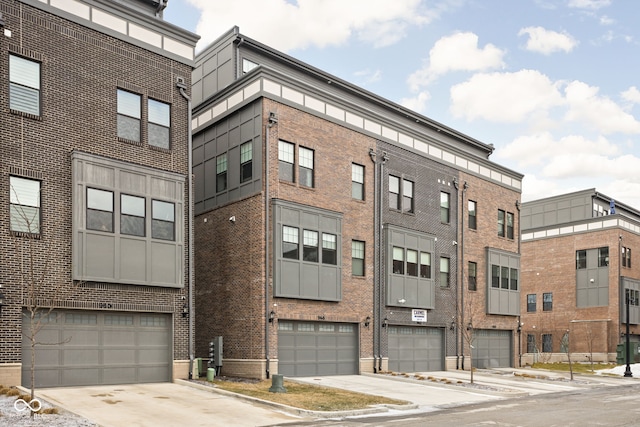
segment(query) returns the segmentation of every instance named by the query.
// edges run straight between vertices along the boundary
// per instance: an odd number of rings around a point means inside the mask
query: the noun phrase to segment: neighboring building
[[[222,374],[264,378],[276,373],[292,376],[347,374],[393,370],[417,371],[454,369],[463,363],[460,354],[470,355],[469,343],[463,341],[460,325],[472,324],[475,338],[473,356],[478,365],[512,366],[515,362],[514,339],[519,313],[519,236],[517,210],[520,198],[522,176],[488,160],[493,148],[244,36],[235,27],[198,54],[193,75],[193,166],[195,179],[196,355],[207,358],[209,342],[218,335],[224,339]],[[473,291],[467,290],[468,263],[473,263]],[[507,269],[507,275],[492,277],[490,266]],[[460,259],[464,259],[464,275],[460,276]],[[468,306],[461,305],[462,292]]]
[[[617,345],[626,341],[625,295],[630,292],[630,338],[636,349],[640,339],[640,266],[632,256],[640,246],[640,212],[592,189],[522,203],[522,287],[522,363],[566,360],[568,350],[573,361],[616,361]]]
[[[197,36],[161,20],[166,1],[108,0],[0,0],[0,76],[5,83],[0,95],[0,144],[2,148],[0,189],[5,207],[0,222],[0,282],[5,299],[0,316],[0,384],[31,386],[31,326],[40,328],[35,349],[35,387],[168,381],[189,376],[189,227],[189,103],[177,86],[189,87]]]

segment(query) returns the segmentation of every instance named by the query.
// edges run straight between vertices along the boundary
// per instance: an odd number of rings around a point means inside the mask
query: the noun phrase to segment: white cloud
[[[605,15],[604,15],[600,17],[600,24],[603,25],[611,25],[615,24],[616,21],[612,18],[609,17]]]
[[[367,69],[361,70],[354,73],[354,76],[358,78],[358,80],[362,82],[363,85],[366,85],[378,82],[382,79],[382,71],[379,69],[374,70]]]
[[[633,104],[640,104],[640,90],[637,89],[636,86],[633,86],[621,93],[621,96],[624,100]]]
[[[225,2],[206,0],[187,0],[202,12],[196,31],[202,38],[199,47],[207,45],[233,26],[239,26],[242,33],[279,50],[288,51],[312,46],[321,47],[342,45],[355,36],[360,40],[378,47],[390,45],[404,38],[411,26],[419,26],[429,23],[441,12],[434,8],[427,9],[421,0],[408,0],[393,2],[385,0],[323,0],[235,0],[231,2]]]
[[[578,42],[570,35],[566,33],[561,33],[543,28],[544,27],[527,27],[520,30],[518,34],[520,36],[526,34],[529,36],[525,48],[530,51],[541,53],[545,55],[560,51],[569,52],[578,45]]]
[[[606,96],[598,96],[599,88],[590,86],[585,83],[577,81],[573,81],[566,86],[565,91],[566,100],[569,108],[564,117],[567,121],[576,121],[581,123],[604,134],[619,133],[635,134],[640,133],[640,122],[618,105]]]
[[[478,35],[468,32],[462,32],[443,37],[436,42],[429,53],[429,60],[425,62],[424,67],[416,71],[409,76],[408,81],[412,90],[416,91],[428,84],[439,76],[452,71],[481,71],[505,67],[503,60],[504,51],[491,44],[487,44],[482,48],[478,46]]]
[[[535,70],[522,70],[514,73],[484,73],[475,75],[465,82],[455,85],[450,89],[452,114],[457,117],[463,117],[468,120],[483,119],[495,122],[520,122],[526,120],[545,118],[548,109],[560,105],[564,102],[561,94],[555,84],[546,76]]]
[[[596,10],[605,7],[609,6],[611,4],[611,0],[569,0],[568,6],[572,8],[589,9]]]
[[[400,102],[401,105],[414,111],[425,114],[427,109],[427,103],[431,98],[431,94],[427,91],[422,91],[415,96],[408,98],[403,98]]]

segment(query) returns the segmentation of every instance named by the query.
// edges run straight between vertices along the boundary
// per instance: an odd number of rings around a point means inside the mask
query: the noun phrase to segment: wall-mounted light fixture
[[[383,329],[384,328],[388,326],[388,318],[385,317],[383,320],[382,325]]]
[[[471,322],[469,322],[466,329],[469,331],[473,330],[473,326]]]
[[[367,316],[364,322],[364,325],[367,329],[369,326],[371,321],[371,317],[369,316]]]
[[[406,299],[402,298],[400,300],[399,298],[397,302],[400,304],[402,304],[406,303]]]
[[[455,329],[455,321],[451,321],[450,325],[449,327],[450,331],[454,331]]]
[[[273,323],[276,315],[275,311],[272,310],[269,314],[268,321],[269,323]]]
[[[2,285],[0,285],[0,316],[1,314],[2,308],[5,304],[5,296],[2,291]]]
[[[182,316],[183,318],[188,316],[189,312],[189,309],[187,303],[183,304],[182,312]]]

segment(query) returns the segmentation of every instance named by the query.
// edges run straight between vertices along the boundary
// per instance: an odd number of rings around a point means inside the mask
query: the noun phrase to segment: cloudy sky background
[[[199,51],[236,24],[243,34],[395,102],[405,106],[496,148],[490,159],[525,175],[522,201],[591,188],[640,210],[640,152],[636,142],[640,134],[640,24],[640,2],[627,0],[235,0],[169,0],[164,19],[200,35]]]

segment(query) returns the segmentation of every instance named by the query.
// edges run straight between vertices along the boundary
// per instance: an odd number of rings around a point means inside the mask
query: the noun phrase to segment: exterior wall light
[[[1,316],[2,308],[5,304],[5,296],[2,291],[2,285],[0,285],[0,314]]]
[[[269,314],[268,321],[269,323],[273,323],[275,318],[276,312],[272,310]]]
[[[364,325],[367,329],[369,326],[371,321],[371,317],[369,316],[367,316],[364,322]]]
[[[385,317],[383,320],[382,325],[383,328],[386,328],[388,325],[388,318]]]

